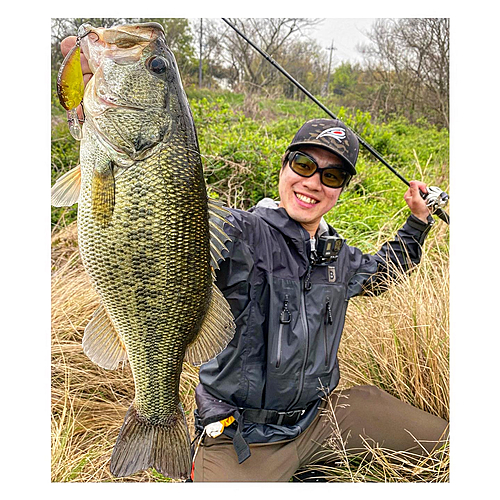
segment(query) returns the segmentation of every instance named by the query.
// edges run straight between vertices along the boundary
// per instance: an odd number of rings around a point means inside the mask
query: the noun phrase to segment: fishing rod
[[[338,120],[336,116],[283,68],[268,54],[257,46],[230,22],[225,18],[221,19],[227,24],[242,38],[258,52],[271,64],[277,69],[291,82],[305,94],[327,114],[333,119]],[[448,214],[442,208],[448,203],[449,195],[436,186],[429,186],[427,195],[420,191],[421,196],[426,200],[427,205],[432,212],[448,224],[450,219]],[[393,167],[370,145],[359,136],[355,131],[351,130],[358,140],[360,144],[364,147],[378,160],[385,166],[403,182],[408,186],[410,185],[408,180],[403,176]]]

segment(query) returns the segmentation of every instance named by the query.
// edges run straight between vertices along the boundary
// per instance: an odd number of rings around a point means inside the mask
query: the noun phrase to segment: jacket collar
[[[308,232],[296,221],[290,217],[284,208],[279,207],[277,203],[269,198],[264,198],[254,207],[248,210],[263,219],[271,226],[284,235],[296,249],[306,268],[309,264],[309,258],[311,249],[310,236]]]

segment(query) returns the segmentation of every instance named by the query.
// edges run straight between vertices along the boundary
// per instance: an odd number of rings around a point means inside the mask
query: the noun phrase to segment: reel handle
[[[450,221],[450,216],[444,211],[442,207],[446,206],[449,200],[449,195],[436,186],[428,186],[428,193],[423,193],[420,189],[419,191],[422,198],[427,201],[427,205],[432,214],[437,216],[447,224],[449,225]]]

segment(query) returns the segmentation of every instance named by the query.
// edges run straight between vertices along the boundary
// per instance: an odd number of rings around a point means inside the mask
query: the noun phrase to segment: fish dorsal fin
[[[217,221],[220,226],[226,223],[233,227],[233,224],[226,218],[232,214],[228,209],[224,207],[221,201],[210,198],[208,198],[208,208],[209,216],[212,221]]]
[[[233,316],[227,301],[214,282],[212,289],[212,294],[209,306],[203,323],[199,333],[195,340],[189,345],[186,351],[185,360],[192,365],[198,366],[210,360],[222,351],[233,338],[235,330],[235,326]]]
[[[221,202],[209,198],[208,204],[210,239],[210,245],[211,263],[212,269],[219,269],[218,263],[225,259],[222,254],[223,249],[227,251],[225,244],[229,239],[222,226],[226,223],[232,226],[232,224],[226,219],[231,213],[223,207]]]
[[[78,202],[81,186],[81,173],[80,164],[66,173],[57,180],[51,190],[51,203],[53,207],[71,206]]]
[[[127,361],[127,355],[125,347],[123,343],[103,306],[101,304],[94,314],[91,320],[85,329],[82,343],[85,354],[97,365],[105,369],[117,369],[120,363]]]

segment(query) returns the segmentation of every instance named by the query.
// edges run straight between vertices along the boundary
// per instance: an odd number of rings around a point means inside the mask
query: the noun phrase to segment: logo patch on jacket
[[[334,266],[328,266],[328,276],[329,282],[335,282],[336,280],[336,271]]]
[[[333,137],[335,139],[341,144],[342,140],[346,138],[346,134],[345,129],[344,129],[340,127],[334,127],[325,130],[318,135],[317,138],[318,139],[325,136]]]

